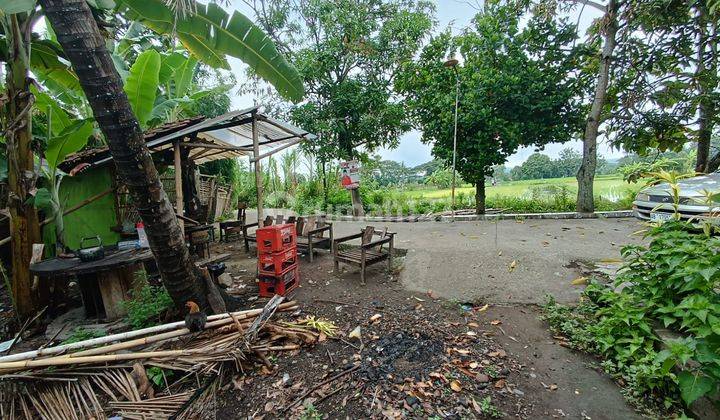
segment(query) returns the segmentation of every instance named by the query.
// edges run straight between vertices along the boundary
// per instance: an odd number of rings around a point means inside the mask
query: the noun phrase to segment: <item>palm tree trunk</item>
[[[578,212],[589,213],[594,212],[594,198],[593,185],[597,162],[597,138],[603,110],[606,100],[612,56],[616,44],[617,22],[617,0],[610,0],[605,8],[603,45],[600,68],[590,113],[587,119],[583,142],[583,156],[581,165],[577,173],[578,189],[576,208]]]
[[[37,212],[32,204],[28,204],[29,192],[35,185],[34,157],[30,145],[32,139],[31,128],[31,109],[33,98],[29,90],[30,79],[28,75],[29,43],[26,30],[31,21],[25,13],[3,17],[8,50],[6,82],[9,101],[5,110],[5,134],[7,150],[10,224],[12,261],[11,290],[16,313],[22,319],[32,316],[42,303],[47,288],[32,288],[32,277],[29,270],[33,243],[40,242],[40,232]]]
[[[90,9],[84,0],[39,0],[57,35],[59,42],[62,46],[77,75],[97,121],[106,138],[121,181],[127,185],[133,202],[142,220],[164,284],[176,305],[180,307],[187,301],[191,300],[206,308],[205,288],[185,246],[184,237],[172,206],[163,188],[151,156],[145,143],[142,131],[123,90],[122,81],[114,66]]]

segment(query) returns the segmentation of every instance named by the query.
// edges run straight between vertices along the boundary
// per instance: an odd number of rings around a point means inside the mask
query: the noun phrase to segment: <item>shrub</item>
[[[131,326],[135,329],[143,328],[159,324],[162,320],[162,316],[173,306],[173,302],[166,289],[162,286],[152,286],[146,283],[141,283],[141,285],[136,286],[130,299],[122,302],[123,307],[127,312],[127,319]]]
[[[621,292],[594,282],[586,289],[581,305],[572,309],[549,302],[544,311],[551,327],[568,336],[576,347],[602,355],[605,359],[602,365],[610,373],[622,379],[632,397],[657,408],[672,408],[680,410],[680,400],[688,405],[703,395],[717,395],[720,388],[720,296],[717,291],[720,281],[720,237],[699,233],[689,222],[671,221],[650,229],[647,235],[651,240],[647,247],[635,245],[623,248],[622,254],[625,262],[615,282],[615,286],[625,285]],[[683,338],[662,340],[653,329],[657,326],[674,329]]]

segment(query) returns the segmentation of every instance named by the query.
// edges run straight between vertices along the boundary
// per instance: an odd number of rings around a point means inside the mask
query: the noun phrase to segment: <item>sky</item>
[[[432,160],[431,145],[421,143],[422,131],[412,130],[402,136],[398,147],[394,149],[380,149],[378,152],[383,158],[400,162],[404,162],[406,166],[415,166]],[[473,5],[477,4],[479,0],[435,0],[438,24],[435,30],[442,31],[449,26],[456,33],[468,25],[477,10]],[[573,141],[562,144],[553,143],[546,145],[542,152],[554,158],[565,148],[570,147],[582,153],[582,141]],[[506,166],[513,167],[521,164],[535,151],[535,147],[524,147],[508,158]],[[248,95],[242,95],[235,91],[230,92],[234,109],[242,109],[253,105],[253,97]],[[606,159],[620,158],[625,153],[613,149],[599,137],[598,154]],[[595,18],[601,13],[591,8],[585,8],[579,19],[581,34],[585,31]],[[230,63],[234,74],[241,80],[245,66],[240,60],[231,58]],[[252,12],[242,0],[232,0],[232,7],[252,17]],[[573,21],[577,21],[580,14],[578,10],[568,15]]]

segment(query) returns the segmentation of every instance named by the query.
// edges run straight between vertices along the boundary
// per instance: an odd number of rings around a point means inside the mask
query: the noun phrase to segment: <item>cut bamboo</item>
[[[171,331],[185,326],[184,320],[172,323],[166,324],[146,328],[82,341],[68,344],[19,353],[0,357],[0,363],[25,360],[39,357],[50,356],[59,354],[74,350],[102,345],[117,341],[130,339],[156,333]],[[231,314],[242,320],[256,316],[262,313],[263,309],[248,310],[235,312]],[[214,321],[222,319],[230,319],[230,314],[227,313],[208,316],[208,321]],[[278,309],[284,311],[296,306],[296,302],[292,301],[281,304]]]
[[[17,361],[13,362],[0,362],[0,371],[42,367],[70,365],[71,364],[94,363],[101,363],[119,361],[125,361],[141,359],[158,358],[173,357],[197,355],[210,355],[214,349],[205,347],[206,348],[195,349],[169,350],[146,352],[116,354],[110,355],[102,355],[79,357],[50,358],[46,359]]]

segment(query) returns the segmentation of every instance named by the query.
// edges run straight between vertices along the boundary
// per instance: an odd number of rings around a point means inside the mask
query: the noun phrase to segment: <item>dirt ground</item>
[[[300,318],[310,315],[331,321],[339,327],[339,334],[297,354],[286,354],[273,361],[273,368],[250,373],[226,386],[218,395],[216,418],[236,418],[250,416],[272,418],[492,418],[542,418],[627,419],[639,417],[625,402],[618,388],[610,379],[591,367],[595,360],[560,346],[538,318],[539,310],[533,305],[500,305],[476,296],[458,301],[445,299],[435,290],[408,290],[407,284],[409,253],[390,273],[383,265],[369,269],[367,285],[361,286],[357,270],[347,267],[338,277],[332,273],[332,259],[326,253],[310,264],[303,258],[301,264],[301,286],[293,296],[301,305]],[[225,263],[236,281],[228,291],[249,306],[262,306],[263,299],[256,300],[254,248],[246,255],[239,244],[220,244],[216,252],[232,252],[233,258]],[[346,336],[357,326],[361,327],[362,343]],[[449,278],[447,274],[435,280],[438,285]],[[359,360],[359,368],[344,375]],[[349,223],[338,230],[355,230]],[[380,314],[378,321],[371,322],[371,316]],[[473,305],[460,305],[473,300]]]

